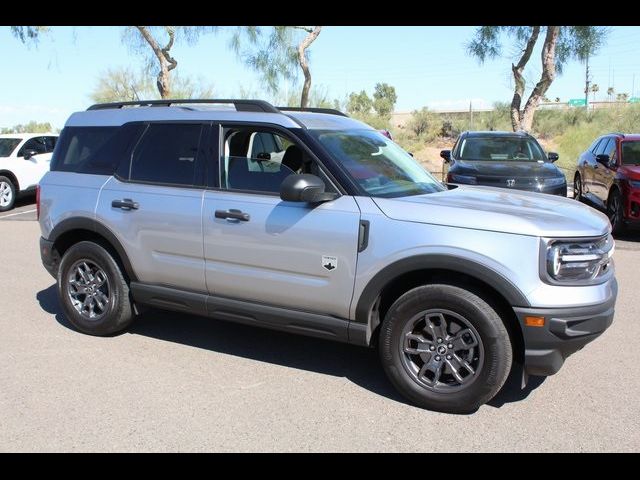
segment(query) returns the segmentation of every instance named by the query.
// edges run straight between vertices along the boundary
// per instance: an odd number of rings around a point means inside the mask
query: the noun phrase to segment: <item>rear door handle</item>
[[[250,215],[241,211],[237,209],[230,209],[228,210],[215,210],[215,218],[234,220],[245,221],[250,221]]]
[[[126,199],[120,200],[113,200],[111,206],[114,208],[119,208],[123,210],[137,210],[139,207],[139,203],[133,201],[133,200],[124,198]]]

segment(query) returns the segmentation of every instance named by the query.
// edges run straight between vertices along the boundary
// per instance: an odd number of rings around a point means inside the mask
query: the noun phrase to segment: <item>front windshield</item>
[[[13,151],[21,141],[20,139],[12,138],[0,138],[0,157],[6,157],[10,156]]]
[[[525,137],[480,137],[472,136],[463,139],[456,157],[461,160],[474,161],[545,161],[544,153],[538,144],[533,139]]]
[[[622,141],[622,165],[640,165],[640,141]]]
[[[406,152],[388,138],[375,130],[361,129],[351,130],[310,130],[310,132],[344,168],[367,195],[388,198],[431,193],[445,190],[444,186],[439,182]]]

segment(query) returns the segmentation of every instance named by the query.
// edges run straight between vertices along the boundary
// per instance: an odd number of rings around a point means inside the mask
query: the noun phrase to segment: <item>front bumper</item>
[[[605,303],[592,306],[547,309],[543,308],[514,308],[524,334],[525,352],[524,367],[527,374],[531,375],[546,376],[555,374],[559,371],[567,357],[580,349],[603,333],[612,324],[617,293],[617,284],[614,279],[613,294]],[[525,316],[545,317],[545,325],[541,327],[526,326],[524,320]]]
[[[58,268],[60,260],[60,258],[57,252],[54,248],[54,243],[41,237],[40,240],[40,252],[42,263],[46,270],[56,279],[57,279]]]
[[[478,179],[477,185],[495,187],[503,188],[507,190],[526,191],[538,193],[542,193],[562,196],[567,197],[567,185],[566,183],[559,185],[548,186],[542,185],[540,188],[536,185],[526,185],[520,184],[516,181],[515,185],[511,187],[507,186],[506,182],[498,184],[494,182],[483,182],[482,179]]]

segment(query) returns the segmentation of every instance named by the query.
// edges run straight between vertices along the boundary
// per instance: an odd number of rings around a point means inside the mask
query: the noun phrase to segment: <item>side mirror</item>
[[[549,152],[548,155],[548,161],[552,163],[558,160],[559,158],[559,157],[558,153],[553,152]]]
[[[447,164],[448,163],[451,161],[451,150],[441,150],[440,155],[444,160]]]
[[[605,154],[600,154],[596,155],[596,161],[601,164],[605,166],[609,166],[610,160],[610,159],[609,155]]]
[[[30,159],[34,156],[38,154],[38,152],[34,150],[25,150],[23,155],[25,160],[29,160]]]
[[[267,161],[271,160],[271,156],[270,153],[264,152],[260,152],[259,154],[258,152],[256,159],[258,160]]]
[[[280,198],[285,201],[315,203],[329,201],[339,197],[336,193],[325,192],[325,183],[318,177],[311,174],[293,174],[285,178],[281,185],[280,192]]]

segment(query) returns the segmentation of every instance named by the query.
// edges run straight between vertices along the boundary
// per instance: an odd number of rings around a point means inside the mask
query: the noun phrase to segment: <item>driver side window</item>
[[[258,192],[273,194],[279,194],[281,185],[284,179],[291,175],[305,173],[312,173],[319,176],[320,171],[311,157],[299,146],[278,132],[258,127],[232,127],[224,129],[224,141],[221,161],[220,184],[224,189]],[[327,191],[333,191],[326,180],[327,186]]]
[[[23,157],[26,151],[31,150],[35,151],[37,155],[38,154],[46,153],[47,149],[44,137],[35,137],[37,138],[32,138],[25,142],[26,143],[22,146],[17,154],[18,157]]]

